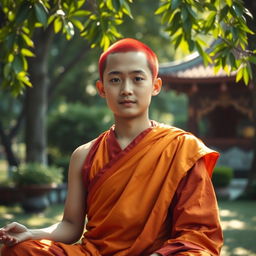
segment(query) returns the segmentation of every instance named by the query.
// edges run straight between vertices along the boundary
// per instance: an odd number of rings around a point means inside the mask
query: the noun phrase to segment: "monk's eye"
[[[144,80],[144,78],[139,76],[138,76],[133,79],[137,82],[140,82]]]
[[[110,82],[113,83],[119,83],[120,81],[120,79],[118,78],[114,78],[110,79]]]

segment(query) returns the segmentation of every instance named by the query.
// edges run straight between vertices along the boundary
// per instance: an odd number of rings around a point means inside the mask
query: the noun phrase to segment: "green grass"
[[[224,233],[224,237],[225,241],[221,256],[256,256],[256,201],[224,201],[219,203],[221,221]]]
[[[58,205],[50,206],[48,209],[41,213],[27,214],[23,212],[21,208],[17,205],[17,206],[6,207],[4,206],[0,206],[0,225],[1,227],[5,225],[10,222],[15,221],[19,222],[25,225],[30,228],[39,228],[48,226],[57,222],[61,220],[64,206],[60,204],[56,204]]]
[[[225,244],[222,250],[221,256],[256,256],[256,202],[254,201],[222,201],[219,203],[221,220],[224,233]],[[0,206],[0,226],[2,226],[9,222],[14,221],[14,220],[22,223],[32,228],[33,227],[38,228],[47,226],[61,220],[63,209],[63,205],[55,205],[48,208],[44,213],[36,214],[24,214],[19,206],[8,207]]]

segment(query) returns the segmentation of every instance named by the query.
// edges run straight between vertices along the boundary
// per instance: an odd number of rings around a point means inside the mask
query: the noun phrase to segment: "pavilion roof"
[[[182,79],[206,79],[227,78],[234,77],[236,72],[232,72],[230,76],[228,76],[226,72],[222,69],[219,70],[216,74],[212,65],[205,66],[203,63],[203,60],[201,56],[196,52],[196,53],[190,55],[184,59],[180,61],[175,61],[167,63],[161,63],[159,69],[159,73],[160,77],[163,76],[171,78],[172,77],[177,79],[181,78]]]

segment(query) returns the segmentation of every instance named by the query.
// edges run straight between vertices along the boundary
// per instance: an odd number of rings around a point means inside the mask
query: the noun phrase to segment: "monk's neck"
[[[120,146],[122,149],[124,148],[135,138],[142,132],[148,128],[151,127],[151,123],[149,119],[147,119],[147,120],[139,122],[138,121],[134,122],[133,121],[119,122],[116,119],[115,126],[115,133],[118,143],[119,141]]]

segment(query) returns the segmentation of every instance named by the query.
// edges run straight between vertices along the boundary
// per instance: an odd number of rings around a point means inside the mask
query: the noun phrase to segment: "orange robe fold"
[[[219,155],[214,151],[205,146],[201,141],[189,133],[173,127],[153,123],[154,126],[144,131],[137,137],[123,150],[118,148],[118,144],[114,137],[114,127],[104,133],[97,139],[86,160],[83,171],[83,178],[87,188],[87,216],[88,220],[82,243],[77,245],[69,245],[53,242],[53,246],[58,246],[64,253],[55,255],[82,256],[147,256],[154,252],[158,252],[163,255],[208,255],[218,256],[222,242],[222,235],[219,223],[217,206],[210,180],[213,168]],[[209,198],[209,203],[199,202],[203,198],[206,202]],[[17,254],[4,254],[10,256],[14,256]],[[190,183],[198,182],[198,186]],[[212,211],[206,209],[209,205]],[[33,256],[38,254],[26,254]]]
[[[209,149],[199,140],[190,134],[174,127],[157,125],[145,131],[139,136],[125,149],[118,152],[110,158],[109,147],[109,138],[114,130],[105,132],[96,144],[97,149],[92,157],[93,161],[88,165],[90,169],[85,169],[85,182],[89,185],[87,203],[87,212],[88,216],[87,231],[84,235],[83,241],[93,243],[102,255],[113,255],[117,256],[130,255],[148,255],[162,247],[171,235],[170,228],[166,224],[168,211],[178,186],[183,178],[199,159],[203,158],[206,169],[210,177],[219,154]],[[208,239],[200,248],[211,248],[215,242]],[[193,240],[195,235],[191,232],[186,234],[186,241]],[[214,255],[218,255],[220,243],[214,251]],[[216,209],[213,215],[219,214]],[[221,235],[217,231],[217,236]]]

